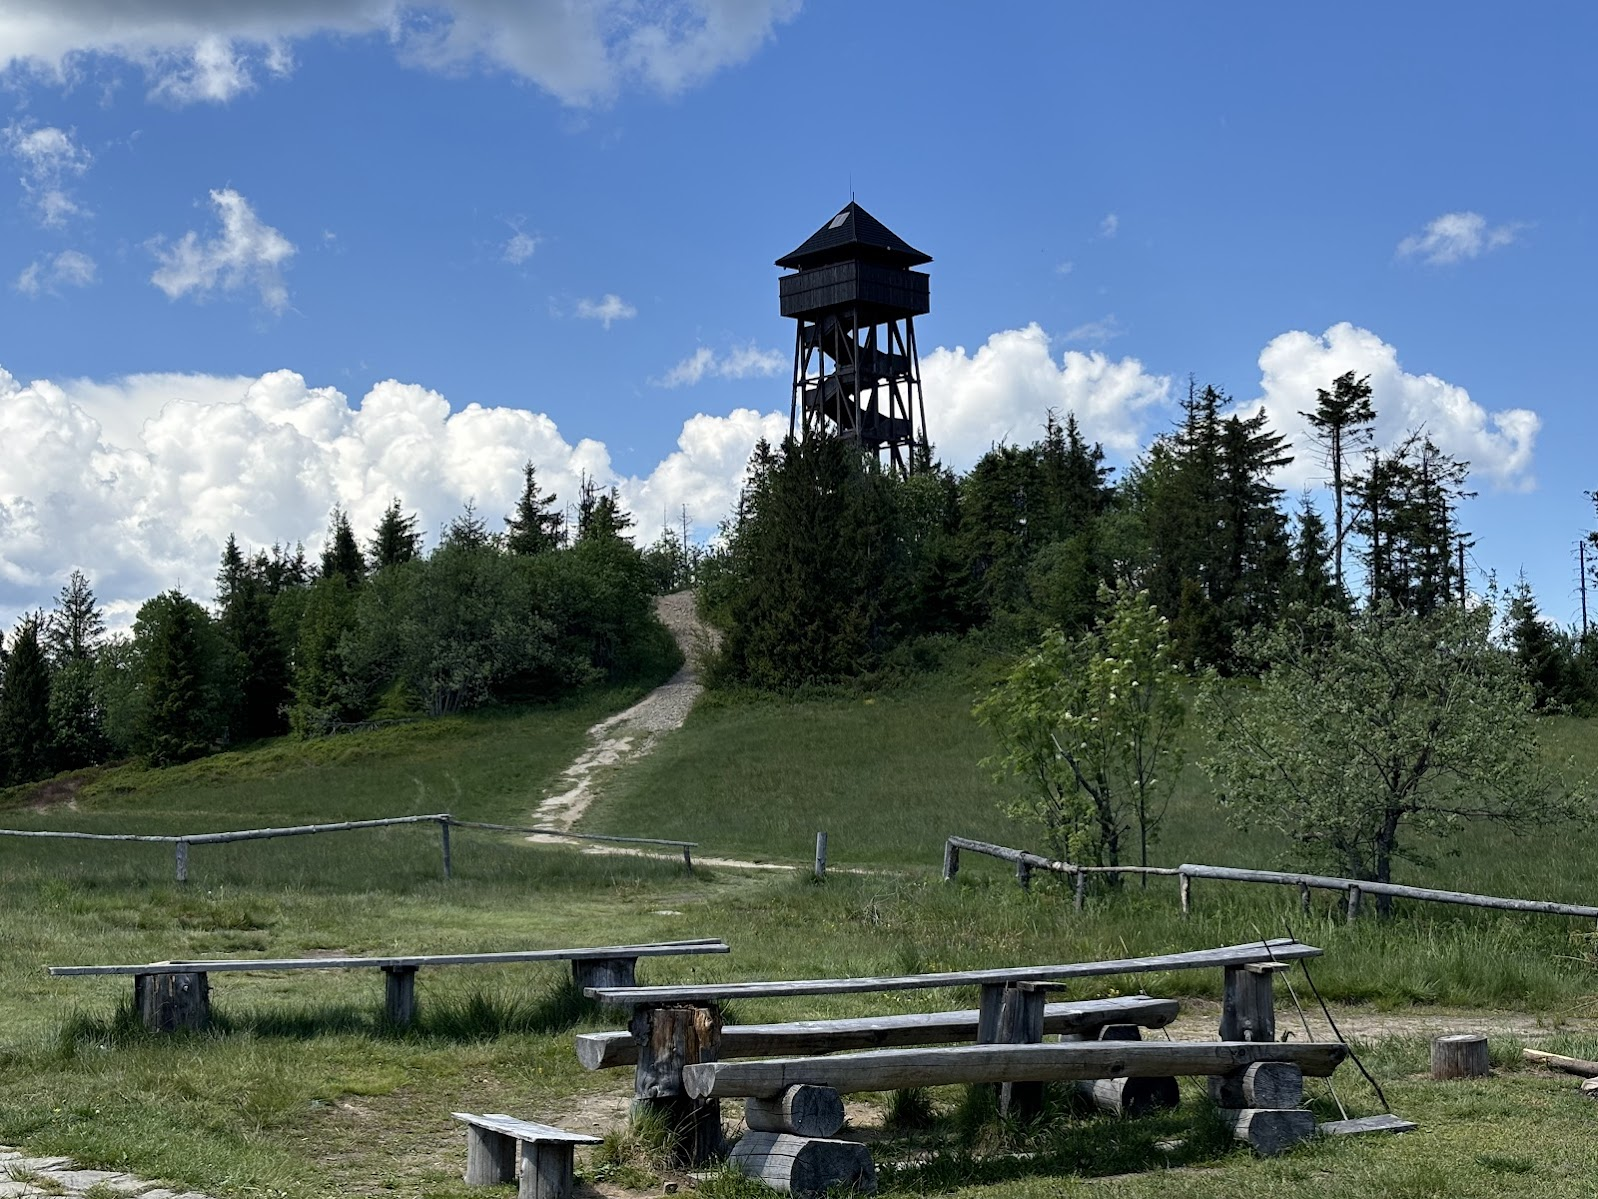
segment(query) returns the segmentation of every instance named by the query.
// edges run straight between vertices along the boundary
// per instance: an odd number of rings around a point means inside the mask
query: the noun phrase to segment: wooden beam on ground
[[[931,1049],[894,1049],[839,1056],[684,1065],[684,1088],[693,1098],[772,1097],[799,1083],[826,1086],[844,1093],[963,1083],[1043,1082],[1106,1078],[1228,1074],[1260,1061],[1285,1061],[1298,1065],[1306,1076],[1328,1077],[1347,1054],[1346,1046],[1338,1043],[1163,1042],[1074,1042],[1025,1045],[978,1045]]]
[[[1526,1047],[1523,1051],[1523,1057],[1527,1060],[1550,1068],[1586,1078],[1598,1077],[1598,1062],[1555,1054]]]
[[[882,1048],[924,1046],[975,1041],[980,1014],[978,1008],[945,1012],[751,1025],[724,1026],[719,1054],[721,1060],[822,1054]],[[1153,1029],[1166,1027],[1180,1012],[1179,1001],[1138,995],[1112,999],[1049,1003],[1044,1008],[1043,1035],[1091,1034],[1108,1023],[1130,1023]],[[576,1053],[584,1068],[591,1070],[636,1065],[638,1048],[629,1031],[578,1034],[575,1038]]]
[[[1414,1130],[1419,1126],[1415,1123],[1390,1114],[1379,1114],[1364,1117],[1320,1123],[1319,1130],[1323,1135],[1359,1135],[1377,1133],[1400,1133]]]

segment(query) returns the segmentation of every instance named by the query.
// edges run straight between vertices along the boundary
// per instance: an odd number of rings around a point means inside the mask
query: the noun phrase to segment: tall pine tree
[[[24,618],[13,634],[3,682],[0,686],[0,783],[7,785],[30,782],[44,777],[52,771],[52,750],[49,717],[50,695],[50,674],[41,640],[42,614],[35,613]]]
[[[506,529],[505,546],[512,555],[533,556],[559,548],[564,536],[564,518],[554,506],[557,497],[553,492],[540,496],[533,463],[529,459],[524,466],[524,487],[513,514],[505,518]]]
[[[1332,392],[1317,388],[1317,404],[1312,412],[1299,413],[1309,421],[1314,440],[1330,473],[1334,504],[1334,524],[1332,532],[1335,584],[1341,590],[1346,589],[1343,569],[1345,541],[1350,528],[1345,513],[1345,494],[1351,473],[1349,463],[1358,449],[1369,443],[1376,414],[1371,402],[1372,392],[1368,375],[1357,378],[1352,370],[1334,379]]]
[[[364,579],[366,564],[352,529],[347,512],[336,506],[331,513],[328,535],[321,559],[321,577],[325,579],[339,576],[352,586],[358,584]]]
[[[375,529],[367,551],[373,571],[413,560],[421,553],[422,538],[417,528],[417,517],[404,514],[399,497],[394,497],[388,506]]]

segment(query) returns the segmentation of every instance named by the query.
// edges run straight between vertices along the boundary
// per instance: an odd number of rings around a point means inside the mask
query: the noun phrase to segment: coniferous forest
[[[1387,450],[1374,445],[1370,385],[1350,372],[1306,400],[1313,445],[1293,446],[1260,415],[1237,415],[1224,391],[1190,382],[1176,422],[1118,476],[1070,414],[1049,414],[1034,444],[994,446],[964,475],[944,467],[926,445],[911,476],[898,479],[841,439],[757,445],[737,508],[708,548],[693,545],[685,522],[640,551],[616,494],[585,481],[572,529],[527,464],[519,503],[496,530],[468,504],[430,547],[398,497],[364,539],[335,508],[318,561],[298,546],[245,550],[231,536],[220,551],[213,606],[173,589],[143,603],[128,634],[109,637],[89,577],[74,571],[50,611],[27,614],[0,646],[0,786],[135,756],[155,765],[183,762],[231,744],[292,732],[306,738],[374,722],[451,714],[488,704],[556,699],[593,682],[640,676],[675,653],[650,608],[654,594],[697,586],[702,612],[723,634],[711,681],[772,691],[878,682],[935,665],[942,648],[974,637],[995,654],[1019,652],[1049,630],[1081,638],[1103,620],[1116,588],[1137,588],[1165,621],[1174,663],[1223,675],[1259,673],[1255,641],[1294,614],[1387,610],[1422,615],[1482,598],[1466,570],[1471,538],[1462,516],[1469,467],[1417,431]],[[1517,664],[1540,710],[1598,711],[1598,630],[1562,629],[1546,621],[1523,581],[1508,589],[1495,636]],[[1312,456],[1330,493],[1324,506],[1286,493],[1272,479],[1300,453]]]

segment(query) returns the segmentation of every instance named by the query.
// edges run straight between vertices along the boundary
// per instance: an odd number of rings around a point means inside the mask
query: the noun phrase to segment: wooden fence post
[[[177,884],[186,884],[188,880],[188,862],[189,846],[188,842],[180,840],[175,843],[175,875]]]
[[[1185,872],[1180,872],[1179,877],[1179,890],[1181,914],[1185,918],[1190,917],[1191,903],[1191,876]]]
[[[1022,858],[1016,858],[1016,877],[1018,885],[1024,890],[1028,890],[1030,886],[1031,872],[1031,866]]]
[[[826,871],[828,835],[826,831],[818,831],[816,835],[814,866],[814,875],[816,879],[824,879]]]
[[[944,854],[943,881],[947,882],[953,880],[958,872],[959,868],[960,848],[950,839],[946,839]]]
[[[439,818],[441,838],[442,866],[444,879],[448,880],[452,878],[451,835],[450,831],[451,817],[446,814]]]
[[[1353,924],[1358,916],[1361,897],[1361,889],[1357,886],[1350,886],[1347,891],[1347,923]]]
[[[1311,912],[1311,896],[1310,889],[1307,883],[1299,882],[1301,909],[1306,916]]]
[[[1086,872],[1079,869],[1075,873],[1074,898],[1074,910],[1080,914],[1085,908],[1086,890]]]

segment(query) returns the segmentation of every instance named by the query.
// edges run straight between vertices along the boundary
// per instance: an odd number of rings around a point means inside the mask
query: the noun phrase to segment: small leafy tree
[[[1207,679],[1199,705],[1215,749],[1205,764],[1224,804],[1240,825],[1263,824],[1283,832],[1304,864],[1325,864],[1351,878],[1389,882],[1395,860],[1426,862],[1425,845],[1458,830],[1469,820],[1492,820],[1517,832],[1584,813],[1583,785],[1568,789],[1546,771],[1540,759],[1531,696],[1514,656],[1492,642],[1493,610],[1486,604],[1464,611],[1446,606],[1426,616],[1385,606],[1351,615],[1325,609],[1300,622],[1284,623],[1255,642],[1253,653],[1263,668],[1257,686]]]
[[[1166,621],[1154,609],[1147,594],[1125,587],[1101,597],[1108,610],[1092,631],[1074,640],[1052,629],[994,692],[977,706],[976,714],[999,738],[1000,751],[986,763],[1021,784],[1021,794],[1008,808],[1013,817],[1041,824],[1049,851],[1070,862],[1120,866],[1124,836],[1136,830],[1139,862],[1144,865],[1180,765],[1181,749],[1175,738],[1185,714]]]

